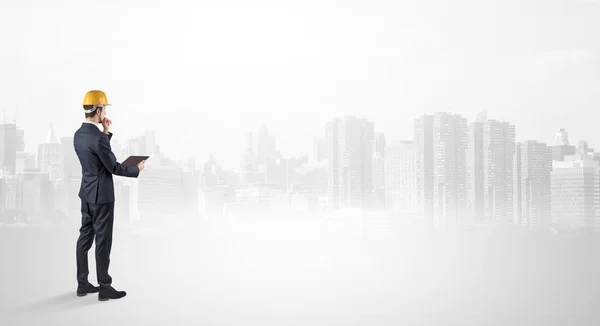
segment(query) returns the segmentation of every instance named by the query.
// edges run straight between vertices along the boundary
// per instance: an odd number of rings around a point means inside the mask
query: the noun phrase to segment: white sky
[[[411,139],[414,116],[451,109],[473,121],[476,112],[487,107],[489,117],[509,121],[517,126],[517,140],[535,139],[551,143],[557,128],[566,127],[573,143],[585,137],[592,147],[600,148],[598,125],[600,102],[600,2],[591,0],[448,1],[256,1],[20,1],[0,0],[0,110],[6,108],[9,121],[18,104],[17,124],[26,130],[26,150],[37,153],[37,144],[43,141],[51,120],[59,137],[73,134],[82,121],[81,100],[88,89],[103,89],[113,105],[109,110],[116,139],[122,142],[149,129],[157,130],[157,140],[166,154],[176,159],[192,155],[204,162],[212,152],[225,167],[236,167],[244,145],[244,131],[256,131],[263,122],[277,138],[278,148],[285,154],[312,153],[313,136],[323,135],[325,122],[336,115],[353,114],[372,119],[378,132],[384,132],[389,139]]]

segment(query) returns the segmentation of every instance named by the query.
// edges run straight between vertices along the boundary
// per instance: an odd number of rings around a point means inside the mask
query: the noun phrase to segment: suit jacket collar
[[[82,122],[82,126],[80,127],[85,128],[93,129],[92,128],[99,130],[100,130],[98,126],[94,124],[85,122]]]

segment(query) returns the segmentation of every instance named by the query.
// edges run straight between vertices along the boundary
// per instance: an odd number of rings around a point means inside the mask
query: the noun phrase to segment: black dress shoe
[[[77,291],[77,296],[82,297],[82,296],[86,296],[89,293],[95,293],[99,292],[99,287],[95,286],[92,285],[92,284],[88,284],[83,286],[78,286]]]
[[[111,287],[110,287],[106,289],[100,289],[98,297],[99,302],[100,301],[106,301],[110,299],[119,299],[127,295],[125,291],[118,291],[115,289]]]

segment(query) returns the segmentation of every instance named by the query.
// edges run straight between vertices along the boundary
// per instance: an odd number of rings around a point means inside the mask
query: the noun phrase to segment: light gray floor
[[[120,300],[99,302],[96,294],[81,298],[75,296],[75,242],[78,235],[77,226],[62,229],[0,228],[0,325],[234,325],[600,325],[599,238],[541,235],[480,229],[444,232],[410,232],[395,225],[364,224],[359,221],[289,220],[270,220],[249,218],[232,223],[220,221],[174,224],[143,232],[124,229],[122,222],[117,220],[110,269],[115,288],[127,291],[128,296]],[[93,247],[90,253],[90,281],[96,283]]]

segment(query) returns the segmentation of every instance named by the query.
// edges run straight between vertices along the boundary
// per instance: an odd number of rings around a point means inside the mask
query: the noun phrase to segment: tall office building
[[[565,129],[561,128],[555,135],[555,141],[554,146],[551,147],[552,153],[552,157],[553,161],[563,161],[565,156],[571,155],[575,155],[578,149],[574,146],[570,145],[568,133]]]
[[[6,179],[2,176],[0,176],[0,223],[3,222],[7,221],[6,215],[7,216],[5,205],[6,207],[6,201],[5,199],[7,195],[6,192]]]
[[[561,145],[559,146],[552,146],[551,151],[552,149],[552,155],[553,161],[563,161],[566,156],[574,155],[577,153],[577,149],[575,146],[569,145]]]
[[[400,213],[414,215],[419,214],[419,209],[418,184],[419,176],[417,172],[418,168],[418,158],[419,154],[418,145],[412,141],[393,142],[390,146],[386,146],[385,169],[385,198],[386,208],[395,213]]]
[[[64,180],[81,179],[82,175],[82,169],[78,158],[73,145],[73,137],[62,137],[60,145],[60,157],[61,163],[63,170]]]
[[[16,132],[16,141],[17,139],[16,147],[16,151],[19,152],[23,152],[25,151],[25,147],[24,130],[17,127]]]
[[[552,208],[551,217],[551,222],[554,227],[563,229],[582,230],[597,231],[600,226],[600,167],[599,162],[593,155],[585,154],[577,154],[573,155],[565,156],[564,161],[552,161],[553,169],[551,175],[551,204]]]
[[[522,226],[530,228],[547,228],[550,222],[551,206],[551,183],[552,161],[552,148],[543,143],[535,141],[526,141],[521,143],[517,144],[515,156],[515,172],[514,176],[515,186],[515,223]]]
[[[309,157],[307,154],[303,154],[296,157],[291,157],[286,159],[286,186],[285,190],[288,191],[293,189],[293,185],[295,181],[295,171],[305,165],[309,163]]]
[[[555,137],[555,141],[554,145],[557,146],[566,146],[570,145],[569,142],[568,133],[564,128],[560,128],[558,132],[556,133]]]
[[[21,187],[21,175],[13,175],[1,177],[3,179],[4,191],[3,196],[0,200],[3,200],[3,203],[5,210],[17,210],[21,208],[21,202],[22,198],[20,193]]]
[[[152,156],[156,154],[158,150],[156,142],[156,131],[152,130],[145,130],[144,134],[145,148],[146,155]]]
[[[48,174],[35,171],[27,171],[21,173],[0,177],[0,221],[5,220],[6,222],[9,217],[14,218],[13,222],[17,221],[24,222],[38,222],[51,219],[53,208],[53,193]]]
[[[52,213],[54,205],[54,194],[49,175],[49,173],[39,172],[24,172],[21,176],[20,191],[21,210],[26,213],[30,221],[40,221],[52,219]]]
[[[484,118],[480,114],[478,119],[469,125],[467,152],[467,184],[468,190],[467,203],[469,224],[482,224],[484,220],[483,189],[483,177],[484,173],[483,166],[483,134]]]
[[[200,180],[199,185],[201,189],[205,191],[209,191],[215,189],[219,182],[218,175],[220,168],[217,164],[215,157],[211,155],[209,160],[204,164],[204,171],[200,175]]]
[[[45,142],[39,145],[38,150],[38,164],[37,168],[44,173],[49,173],[51,182],[54,182],[59,179],[63,179],[63,170],[61,164],[61,145],[58,141],[53,129],[52,122],[50,124]]]
[[[19,147],[21,147],[16,126],[16,124],[8,124],[0,124],[0,170],[5,170],[8,174],[15,173],[16,167],[16,154]]]
[[[373,189],[376,191],[381,191],[385,189],[385,160],[382,156],[381,152],[374,152],[372,159]]]
[[[428,225],[433,225],[433,175],[434,171],[433,160],[434,153],[433,138],[433,122],[434,120],[432,115],[424,115],[414,120],[414,142],[417,149],[417,191],[419,212]]]
[[[484,122],[488,120],[488,116],[487,111],[488,110],[484,109],[483,110],[477,113],[476,116],[475,122]]]
[[[186,208],[190,207],[186,201],[194,195],[186,193],[187,189],[185,179],[190,177],[184,173],[181,167],[175,166],[164,166],[156,164],[150,165],[147,164],[142,177],[138,178],[129,178],[122,183],[130,188],[131,212],[131,218],[133,222],[137,221],[155,223],[160,222],[179,217],[184,214]]]
[[[258,155],[254,149],[253,142],[253,133],[249,132],[245,132],[245,149],[241,161],[241,171],[258,171]]]
[[[256,152],[258,156],[258,162],[259,168],[263,171],[265,170],[268,163],[270,157],[275,153],[276,147],[276,142],[275,138],[269,134],[267,129],[265,125],[262,125],[257,135],[257,145]]]
[[[160,146],[156,144],[156,136],[155,131],[145,130],[144,135],[137,136],[137,137],[129,140],[126,145],[122,152],[117,140],[111,140],[111,145],[114,142],[115,150],[112,151],[118,154],[123,155],[123,160],[127,157],[133,155],[149,155],[152,157],[152,161],[156,163],[160,162],[163,157],[162,153],[160,151]]]
[[[385,155],[386,141],[385,134],[381,133],[375,133],[375,138],[372,145],[372,169],[373,191],[371,201],[371,208],[381,210],[385,208]]]
[[[386,157],[385,156],[386,141],[385,134],[383,133],[375,133],[375,141],[374,152],[376,153],[380,153],[382,158]]]
[[[235,186],[237,182],[235,175],[233,185],[228,185],[225,177],[226,173],[221,169],[213,155],[211,155],[209,160],[204,165],[204,171],[200,175],[199,189],[197,202],[198,204],[198,213],[204,215],[222,215],[223,206],[227,200],[226,196],[229,192],[230,197],[234,197],[231,201],[235,201]]]
[[[284,192],[287,191],[288,180],[287,169],[288,160],[282,156],[279,152],[277,152],[269,157],[267,161],[266,169],[265,174],[265,179],[266,183],[273,184],[279,189]]]
[[[181,209],[184,216],[197,216],[198,212],[197,210],[199,197],[200,188],[198,174],[199,176],[198,170],[192,168],[188,165],[182,165],[182,178],[183,178],[181,190],[182,200],[182,205]]]
[[[20,173],[25,172],[25,170],[37,169],[36,168],[36,162],[35,155],[30,153],[22,152],[18,152],[17,151],[15,172]]]
[[[330,196],[331,208],[336,209],[342,207],[365,207],[371,204],[373,187],[372,174],[372,148],[374,141],[374,124],[364,119],[360,119],[354,116],[346,116],[327,123],[326,130],[326,141],[328,153]]]
[[[576,154],[581,155],[586,155],[588,154],[593,156],[594,154],[594,149],[589,147],[587,141],[581,140],[580,139],[578,146],[576,153]]]
[[[372,176],[373,188],[370,200],[369,207],[376,210],[381,210],[385,209],[385,160],[381,152],[374,152],[372,158]]]
[[[466,156],[467,146],[467,120],[459,115],[452,115],[447,113],[439,112],[432,115],[425,115],[415,119],[414,138],[418,151],[417,173],[418,181],[419,211],[426,220],[426,224],[442,227],[457,226],[465,221],[467,214]]]
[[[515,135],[515,126],[505,122],[501,122],[494,120],[486,120],[483,126],[483,199],[484,221],[493,225],[502,226],[514,223],[514,173]]]
[[[311,163],[317,163],[327,159],[327,149],[326,140],[324,139],[319,138],[314,140],[313,156],[310,159]]]
[[[326,128],[324,145],[327,156],[328,192],[328,201],[329,207],[335,209],[340,207],[340,190],[339,175],[340,163],[338,158],[337,160],[339,147],[337,145],[339,141],[339,119],[334,120],[326,123]]]
[[[457,226],[465,221],[467,213],[466,160],[467,138],[467,120],[459,115],[453,115],[441,112],[434,114],[433,119],[433,184],[434,224],[439,227],[450,227]]]
[[[299,167],[293,169],[293,193],[308,194],[314,194],[321,198],[326,197],[328,189],[328,177],[326,160],[316,163],[306,164],[306,163]]]

